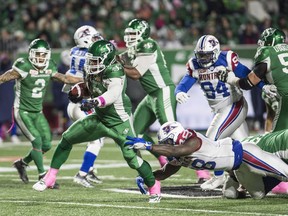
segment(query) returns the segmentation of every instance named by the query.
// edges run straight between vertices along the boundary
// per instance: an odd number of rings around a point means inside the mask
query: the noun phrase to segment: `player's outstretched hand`
[[[125,142],[125,145],[128,145],[130,149],[134,148],[132,149],[143,150],[151,150],[152,146],[152,143],[150,142],[148,142],[142,138],[128,136],[127,135],[126,140],[129,140]]]

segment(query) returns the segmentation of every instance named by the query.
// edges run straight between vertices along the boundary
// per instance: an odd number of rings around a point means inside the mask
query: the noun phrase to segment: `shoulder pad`
[[[147,39],[141,42],[137,45],[137,52],[140,53],[154,53],[157,48],[157,44],[156,41],[155,41],[151,39]]]
[[[30,60],[23,58],[19,58],[17,59],[16,60],[13,65],[14,66],[18,68],[19,68],[26,64],[28,60],[29,61]]]
[[[268,57],[269,57],[269,52],[270,54],[269,47],[267,46],[263,46],[265,47],[260,47],[258,48],[254,58],[255,63],[258,63],[262,61]]]
[[[121,64],[117,63],[117,64],[110,65],[105,71],[105,73],[103,77],[104,79],[111,78],[116,78],[121,77],[125,75],[124,70]]]

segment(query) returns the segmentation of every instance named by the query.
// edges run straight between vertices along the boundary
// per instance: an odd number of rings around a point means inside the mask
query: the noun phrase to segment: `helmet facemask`
[[[196,59],[199,65],[205,68],[207,68],[214,64],[218,59],[220,52],[220,45],[218,39],[211,35],[203,35],[198,41],[196,47],[194,51]]]
[[[149,24],[145,21],[143,20],[135,19],[131,21],[130,22],[124,32],[124,40],[126,44],[127,49],[128,48],[136,46],[138,43],[150,37],[150,28]]]
[[[41,48],[34,49],[30,49],[29,54],[29,59],[31,63],[37,67],[41,68],[47,66],[51,56],[51,51],[44,48],[45,47],[39,47]]]
[[[101,56],[94,57],[91,53],[87,53],[86,56],[85,69],[88,74],[98,74],[102,72],[106,67],[104,63],[104,58],[100,57]]]
[[[86,52],[86,58],[84,67],[87,74],[98,74],[105,70],[106,68],[114,63],[116,58],[115,57],[116,50],[114,46],[111,42],[103,40],[95,42],[89,47],[87,54]]]

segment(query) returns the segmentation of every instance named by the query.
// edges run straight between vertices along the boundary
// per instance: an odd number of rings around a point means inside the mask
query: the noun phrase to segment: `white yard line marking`
[[[30,206],[33,203],[37,204],[37,205],[41,203],[41,204],[62,205],[82,206],[99,207],[115,208],[130,209],[140,209],[151,210],[155,212],[155,210],[164,211],[170,211],[174,213],[175,211],[184,212],[202,212],[206,214],[209,213],[214,214],[212,213],[218,214],[237,215],[241,215],[266,216],[288,216],[288,215],[273,214],[257,213],[253,212],[253,213],[249,212],[245,212],[241,211],[242,212],[238,212],[232,211],[234,212],[228,211],[213,210],[201,209],[188,209],[180,208],[182,209],[176,208],[168,208],[158,207],[154,206],[160,204],[152,204],[150,205],[154,207],[150,207],[144,206],[145,207],[138,206],[124,205],[126,206],[120,205],[105,204],[85,203],[65,202],[59,202],[39,201],[31,201],[13,200],[8,200],[0,199],[0,203],[29,203]]]
[[[201,198],[201,199],[205,198],[203,199],[212,198],[221,198],[221,196],[197,196],[197,197],[181,195],[177,195],[161,193],[161,196],[164,197],[172,198],[189,199],[193,199],[197,198],[197,199]],[[115,192],[122,193],[139,194],[141,193],[138,191],[127,190],[121,189],[116,189],[110,188],[112,189],[102,189],[105,190]]]

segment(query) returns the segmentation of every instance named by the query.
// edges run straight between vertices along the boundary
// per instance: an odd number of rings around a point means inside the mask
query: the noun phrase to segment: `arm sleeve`
[[[235,72],[236,77],[243,78],[247,77],[248,75],[251,71],[249,68],[239,62],[236,68],[235,69],[234,74]],[[262,89],[265,84],[263,81],[260,81],[256,86],[261,89]],[[250,85],[249,87],[245,85],[247,87],[250,89]],[[241,84],[243,81],[242,79]],[[254,72],[256,71],[254,70],[253,70]],[[257,74],[256,75],[259,77]]]
[[[124,81],[123,78],[110,78],[110,83],[109,83],[107,91],[105,93],[98,97],[100,103],[99,107],[104,107],[112,104],[119,98],[122,93],[124,85]]]
[[[175,95],[180,92],[185,92],[186,94],[193,85],[194,85],[197,80],[196,78],[192,77],[188,74],[186,74],[182,79],[178,85],[177,85],[174,93]]]
[[[151,65],[155,63],[156,61],[156,55],[155,53],[151,53],[153,54],[140,55],[134,60],[133,64],[142,76],[144,75]]]

